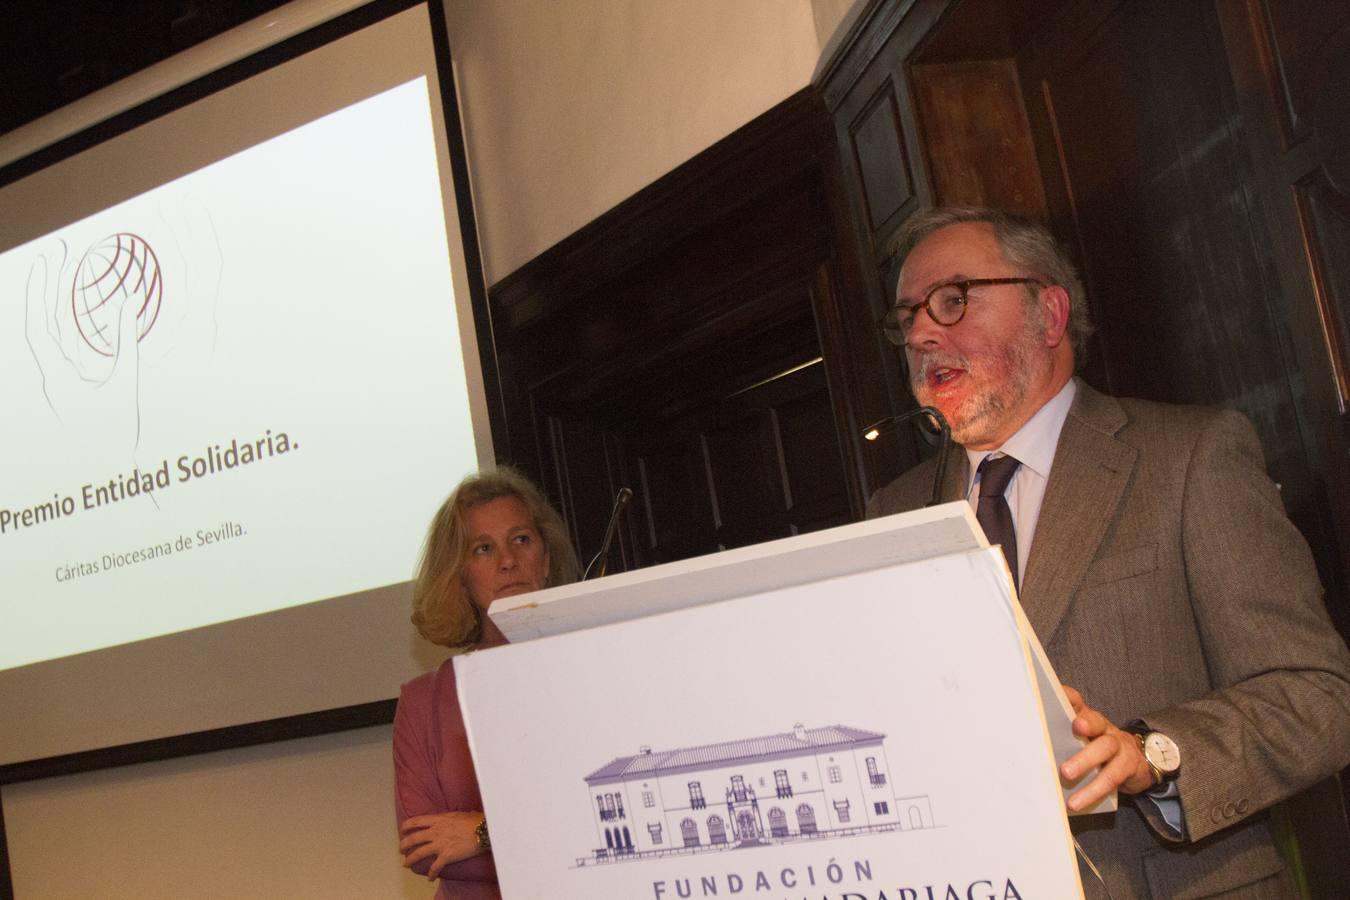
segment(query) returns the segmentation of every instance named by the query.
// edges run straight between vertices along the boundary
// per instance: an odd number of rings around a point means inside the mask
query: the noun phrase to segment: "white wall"
[[[847,16],[857,8],[858,13],[866,4],[866,0],[811,0],[818,45],[821,48],[825,48],[833,35]]]
[[[400,867],[392,799],[391,728],[383,727],[7,786],[3,789],[4,813],[15,896],[21,900],[192,898],[423,898],[432,894],[431,885]]]
[[[487,280],[494,283],[573,232],[808,84],[820,50],[812,0],[568,0],[564,2],[451,0],[448,14]]]
[[[449,13],[488,281],[493,282],[806,85],[819,55],[818,24],[839,0],[492,0],[449,0]],[[96,896],[102,898],[429,898],[431,886],[401,870],[393,818],[389,728],[374,729],[14,785],[0,791],[14,887],[19,900]]]

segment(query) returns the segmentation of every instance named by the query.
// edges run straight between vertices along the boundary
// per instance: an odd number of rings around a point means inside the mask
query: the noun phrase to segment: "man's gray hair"
[[[991,226],[1004,256],[1011,265],[1066,289],[1070,299],[1070,310],[1067,331],[1074,354],[1076,368],[1082,367],[1087,348],[1087,341],[1093,332],[1082,281],[1070,257],[1045,226],[1030,219],[997,209],[977,207],[938,207],[916,213],[901,226],[896,238],[897,258],[902,262],[920,241],[946,226],[964,223],[985,223]]]

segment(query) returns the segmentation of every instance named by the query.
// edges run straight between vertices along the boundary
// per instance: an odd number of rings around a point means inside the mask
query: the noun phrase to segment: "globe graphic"
[[[136,306],[136,340],[143,340],[153,327],[159,313],[163,289],[162,275],[157,257],[147,241],[138,235],[122,232],[102,239],[84,254],[77,267],[71,290],[72,310],[79,333],[88,346],[102,356],[113,357],[117,348],[117,317],[121,299]]]

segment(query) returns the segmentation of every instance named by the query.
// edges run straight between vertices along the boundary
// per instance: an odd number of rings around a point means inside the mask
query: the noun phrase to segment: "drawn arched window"
[[[706,808],[706,802],[703,795],[700,782],[695,781],[688,783],[690,798],[690,807],[695,810]]]
[[[717,815],[713,815],[708,818],[708,828],[711,845],[727,844],[727,839],[726,832],[724,823],[721,817]]]
[[[614,842],[613,835],[610,829],[606,827],[605,832],[607,849],[614,850]]]
[[[916,806],[911,806],[909,812],[910,825],[914,828],[921,828],[925,827],[923,820],[922,811]]]
[[[617,817],[621,819],[625,817],[622,795],[617,793],[614,796],[616,805]]]
[[[792,789],[788,777],[787,770],[774,770],[775,783],[777,796],[780,799],[789,798],[793,796]]]
[[[700,845],[697,826],[692,818],[686,818],[681,821],[680,827],[683,844],[687,847],[696,847]]]
[[[796,808],[796,815],[798,823],[798,831],[802,834],[813,834],[817,833],[816,822],[813,810],[810,805],[803,803]]]
[[[630,832],[628,826],[623,826],[623,848],[630,851],[633,849],[633,845]]]
[[[601,795],[597,795],[596,799],[597,801],[598,809],[601,821],[608,821],[609,817],[605,805],[604,797]]]
[[[749,809],[742,807],[737,815],[736,822],[737,836],[739,841],[755,841],[759,836],[760,832],[754,815]]]
[[[773,837],[788,837],[789,833],[786,814],[780,807],[773,807],[768,812],[768,819],[770,827],[770,832]]]
[[[871,785],[875,787],[880,787],[886,785],[886,778],[884,774],[879,771],[875,757],[867,757],[865,761]]]
[[[739,803],[746,801],[746,789],[743,776],[739,775],[734,775],[731,780],[731,790],[734,800]]]

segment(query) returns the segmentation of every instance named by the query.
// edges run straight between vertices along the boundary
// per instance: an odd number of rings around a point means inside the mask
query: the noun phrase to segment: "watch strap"
[[[475,835],[479,850],[486,852],[491,850],[491,843],[487,827],[485,815],[475,828]]]

